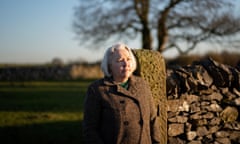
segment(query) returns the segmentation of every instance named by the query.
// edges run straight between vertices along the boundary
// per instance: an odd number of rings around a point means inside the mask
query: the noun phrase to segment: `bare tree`
[[[199,44],[203,42],[219,43],[228,42],[239,42],[239,37],[236,37],[240,30],[240,17],[237,17],[232,10],[234,6],[234,0],[91,0],[87,1],[83,0],[79,0],[80,4],[75,10],[75,18],[73,24],[74,30],[77,35],[80,42],[88,42],[95,45],[113,39],[134,39],[141,35],[142,48],[147,49],[154,49],[162,52],[168,49],[175,48],[181,53],[187,53],[195,48]]]

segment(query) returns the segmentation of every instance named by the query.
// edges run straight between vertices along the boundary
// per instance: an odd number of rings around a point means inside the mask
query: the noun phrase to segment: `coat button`
[[[120,100],[120,103],[123,104],[126,102],[124,100]]]
[[[143,119],[139,120],[139,124],[142,125],[143,125],[143,120],[141,120]]]
[[[122,123],[126,126],[130,124],[129,123],[128,121],[124,121],[124,123]]]

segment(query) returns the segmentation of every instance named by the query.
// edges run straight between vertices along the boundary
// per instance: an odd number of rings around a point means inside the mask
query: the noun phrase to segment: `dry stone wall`
[[[64,78],[65,79],[69,79],[69,75],[67,74],[69,70],[69,67],[53,66],[28,66],[24,67],[6,67],[0,68],[0,80],[3,81],[23,81],[42,80],[49,80],[58,79],[60,80]]]
[[[168,144],[184,144],[186,143],[191,144],[240,144],[240,120],[239,116],[240,108],[240,76],[239,67],[231,67],[227,65],[221,64],[210,58],[201,61],[195,62],[192,65],[172,68],[167,70],[167,92],[168,102],[167,106],[168,120]]]
[[[98,78],[103,76],[103,74],[100,69],[100,66],[96,64],[97,65],[91,65],[73,64],[75,65],[57,66],[59,65],[47,66],[36,66],[16,67],[4,67],[0,68],[0,81],[33,81],[38,80],[36,81],[47,80],[72,80],[80,78]]]

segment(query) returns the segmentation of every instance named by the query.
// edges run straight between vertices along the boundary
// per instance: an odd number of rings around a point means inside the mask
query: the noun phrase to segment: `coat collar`
[[[116,87],[117,92],[123,93],[125,95],[129,97],[131,97],[138,100],[139,99],[137,94],[136,96],[137,89],[137,86],[139,82],[136,77],[136,76],[133,75],[129,77],[129,86],[128,90],[125,89],[116,83],[114,82],[112,78],[106,77],[103,79],[104,84],[108,86],[112,86]]]
[[[103,79],[103,83],[108,86],[110,86],[119,85],[115,82],[114,82],[112,77],[104,77]],[[131,85],[135,85],[137,82],[136,76],[133,75],[129,77],[129,84]]]

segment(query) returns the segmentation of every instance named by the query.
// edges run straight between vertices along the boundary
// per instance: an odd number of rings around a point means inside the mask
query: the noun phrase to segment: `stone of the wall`
[[[44,66],[36,66],[16,67],[1,67],[0,70],[0,81],[33,81],[38,80],[36,81],[43,80],[72,80],[80,78],[99,78],[103,76],[103,74],[100,69],[100,67],[98,64],[92,65],[73,64],[75,65],[68,65],[64,66],[60,65]]]
[[[150,86],[156,105],[158,109],[159,116],[159,120],[161,125],[160,128],[161,132],[160,134],[162,138],[161,141],[162,144],[166,144],[167,142],[167,111],[166,106],[167,102],[166,91],[166,77],[165,62],[163,58],[160,53],[156,51],[142,50],[135,50],[133,51],[136,57],[138,64],[137,70],[136,70],[135,74],[140,76],[147,80]]]
[[[91,65],[85,66],[87,65],[83,66],[85,65],[74,65],[71,67],[70,74],[70,75],[72,79],[83,78],[99,78],[103,77],[103,74],[101,70],[99,65]]]
[[[58,66],[27,66],[25,67],[4,67],[0,68],[0,80],[3,81],[25,81],[44,80],[69,80],[70,78],[69,72],[71,68],[72,67],[66,66],[68,67]]]
[[[240,143],[240,119],[239,115],[240,109],[240,73],[238,68],[228,66],[217,62],[210,58],[201,61],[195,62],[191,65],[181,67],[177,67],[167,70],[167,93],[168,103],[167,107],[168,115],[168,143],[171,144],[181,143],[183,144],[187,143],[194,144],[235,144]]]

